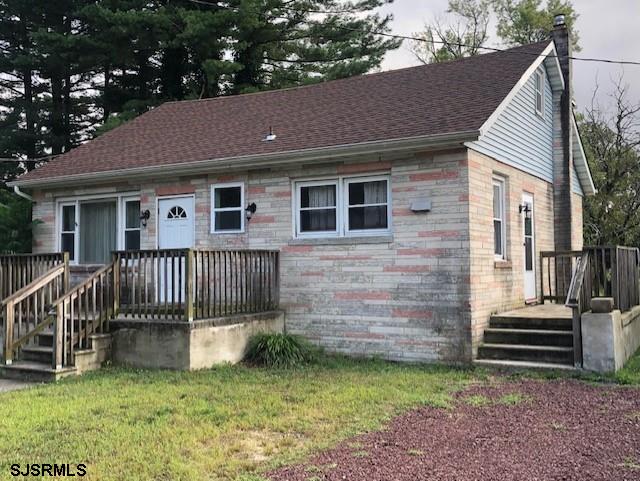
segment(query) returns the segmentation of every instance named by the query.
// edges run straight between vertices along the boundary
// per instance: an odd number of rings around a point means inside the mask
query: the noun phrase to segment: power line
[[[409,40],[419,42],[443,45],[448,45],[463,48],[474,48],[494,52],[501,52],[519,55],[524,55],[538,57],[541,55],[536,53],[523,51],[514,52],[509,49],[472,45],[461,43],[430,39],[407,35],[389,33],[380,31],[359,29],[340,25],[333,26],[340,29],[359,33],[377,35],[392,38],[399,40]],[[569,59],[576,61],[607,63],[611,64],[640,66],[640,61],[629,61],[587,57],[580,57],[570,56]],[[282,6],[281,9],[297,13],[335,14],[346,13],[353,13],[349,10],[339,11],[300,10],[290,7]],[[193,3],[230,10],[238,12],[240,8],[210,2],[203,0],[188,0]],[[252,11],[255,15],[285,20],[291,20],[289,17],[269,16],[261,12]],[[557,55],[547,55],[548,57],[557,58]]]

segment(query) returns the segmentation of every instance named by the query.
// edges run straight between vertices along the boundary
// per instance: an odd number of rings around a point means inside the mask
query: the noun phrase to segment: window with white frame
[[[125,250],[139,250],[141,245],[140,236],[141,231],[140,206],[140,199],[124,199],[124,246]]]
[[[242,233],[244,230],[244,184],[240,183],[232,184],[219,184],[211,186],[211,196],[212,200],[211,217],[211,233]]]
[[[333,235],[338,235],[338,184],[337,180],[328,180],[330,181],[308,182],[303,182],[299,183],[297,188],[298,198],[298,230],[299,234]]]
[[[60,251],[69,253],[69,258],[72,262],[76,260],[75,254],[76,252],[76,232],[77,228],[76,209],[76,203],[71,204],[62,204],[60,207]]]
[[[538,68],[534,75],[534,88],[535,94],[534,96],[535,110],[538,115],[543,116],[544,114],[544,87],[545,81],[544,74],[544,70]]]
[[[503,178],[495,177],[493,179],[493,216],[494,238],[494,252],[496,259],[502,260],[506,259],[506,247],[505,194],[505,181]]]
[[[388,176],[373,176],[369,177],[355,177],[295,182],[296,194],[296,236],[301,237],[336,237],[340,236],[382,234],[389,232],[391,224],[390,193],[390,182]]]
[[[120,249],[140,249],[140,202],[139,197],[119,196],[110,197],[91,196],[62,200],[58,203],[57,214],[58,250],[69,253],[70,261],[75,264],[103,264],[109,262],[112,251]]]

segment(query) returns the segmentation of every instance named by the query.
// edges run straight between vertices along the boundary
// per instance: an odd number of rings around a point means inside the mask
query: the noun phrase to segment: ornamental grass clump
[[[279,333],[273,334],[260,334],[256,335],[251,338],[246,358],[249,363],[262,366],[277,368],[292,368],[313,361],[316,357],[318,353],[318,349],[302,337],[289,334]]]

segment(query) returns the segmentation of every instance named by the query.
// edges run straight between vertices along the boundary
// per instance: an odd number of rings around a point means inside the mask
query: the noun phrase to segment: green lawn
[[[10,479],[9,466],[14,463],[84,463],[88,466],[86,479],[113,480],[197,480],[206,479],[255,480],[260,471],[302,458],[310,452],[362,431],[379,428],[395,414],[419,405],[447,406],[453,392],[469,383],[487,378],[487,371],[465,370],[436,366],[403,365],[374,361],[328,359],[319,364],[294,371],[276,371],[237,366],[187,373],[160,371],[139,371],[111,368],[60,383],[0,395],[0,479]],[[640,355],[636,355],[627,368],[616,377],[620,382],[640,384]]]
[[[441,367],[407,366],[374,361],[354,361],[336,359],[295,371],[275,371],[238,366],[188,373],[160,371],[136,371],[112,368],[60,383],[0,395],[0,478],[7,477],[11,463],[85,463],[88,467],[88,479],[113,480],[162,480],[243,479],[255,471],[303,457],[308,452],[364,430],[378,428],[393,415],[416,405],[447,405],[449,394],[474,378],[470,371]]]

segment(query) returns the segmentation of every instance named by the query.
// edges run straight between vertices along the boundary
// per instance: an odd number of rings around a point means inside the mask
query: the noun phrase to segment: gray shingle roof
[[[386,140],[478,130],[518,81],[530,65],[550,42],[545,42],[451,62],[414,67],[355,77],[296,88],[194,101],[168,102],[122,126],[78,147],[19,179],[24,181],[121,170],[125,169],[274,153]],[[263,142],[271,125],[278,138],[272,142]]]

